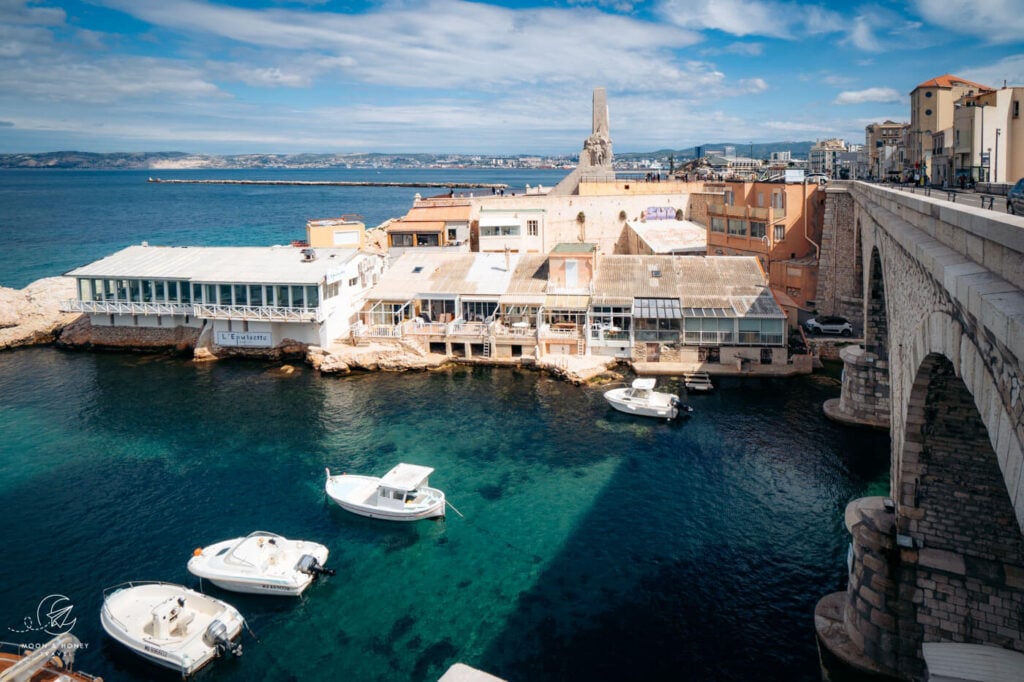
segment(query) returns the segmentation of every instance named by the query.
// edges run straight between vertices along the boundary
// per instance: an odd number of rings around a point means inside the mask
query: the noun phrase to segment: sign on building
[[[220,346],[229,347],[237,347],[268,348],[272,346],[272,334],[269,332],[250,332],[216,331],[216,344]]]

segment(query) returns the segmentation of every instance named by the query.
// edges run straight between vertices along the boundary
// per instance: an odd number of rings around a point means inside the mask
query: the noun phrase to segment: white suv
[[[846,337],[852,336],[853,328],[849,321],[842,317],[836,316],[818,316],[807,320],[804,325],[808,332],[813,335],[826,334],[837,334]]]

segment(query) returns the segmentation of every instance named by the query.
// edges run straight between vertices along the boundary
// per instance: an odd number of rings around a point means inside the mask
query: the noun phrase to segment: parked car
[[[837,334],[846,337],[852,336],[853,331],[853,327],[847,319],[837,316],[820,316],[807,320],[804,324],[807,331],[812,335],[829,334]]]
[[[1024,178],[1022,178],[1008,191],[1006,200],[1007,204],[1007,211],[1012,214],[1019,215],[1024,215]]]

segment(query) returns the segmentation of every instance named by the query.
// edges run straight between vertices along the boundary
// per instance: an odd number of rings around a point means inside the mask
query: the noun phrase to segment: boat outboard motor
[[[308,554],[303,554],[300,558],[296,567],[299,571],[315,577],[322,575],[334,576],[336,572],[334,569],[330,569],[320,565],[317,559],[313,556]]]
[[[228,636],[226,625],[218,619],[214,619],[209,625],[204,633],[203,640],[208,646],[216,646],[218,657],[227,651],[237,656],[242,655],[242,646],[241,642],[232,642]]]

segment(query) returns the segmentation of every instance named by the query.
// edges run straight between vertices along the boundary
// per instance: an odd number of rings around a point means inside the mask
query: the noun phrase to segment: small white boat
[[[685,374],[683,378],[685,387],[687,391],[702,392],[710,392],[714,387],[709,375],[705,372],[696,372]]]
[[[84,645],[71,633],[63,633],[42,644],[29,646],[0,642],[0,682],[102,682],[102,678],[72,670],[76,651]]]
[[[299,596],[321,574],[334,575],[334,571],[325,567],[329,550],[322,544],[299,540],[291,540],[269,532],[257,531],[246,536],[223,541],[203,548],[197,548],[186,566],[191,573],[224,589],[243,593]]]
[[[351,474],[331,475],[330,468],[326,469],[327,478],[325,488],[327,494],[341,507],[351,512],[372,518],[400,521],[410,521],[445,516],[445,496],[442,491],[428,486],[428,478],[435,469],[401,462],[381,478]]]
[[[681,403],[677,395],[669,393],[655,391],[656,380],[652,378],[637,378],[632,382],[631,386],[612,389],[604,393],[605,399],[616,409],[624,413],[669,419],[673,419],[683,414],[688,414],[692,412],[692,408]]]
[[[159,665],[177,671],[183,676],[189,676],[217,657],[228,652],[240,657],[243,645],[237,641],[245,621],[234,607],[215,598],[175,584],[159,582],[131,582],[105,590],[100,622],[108,635],[141,656]]]

